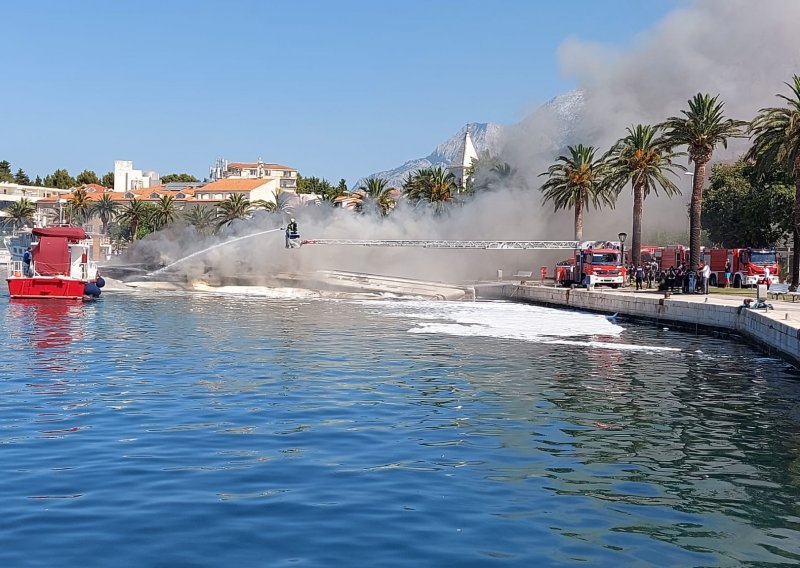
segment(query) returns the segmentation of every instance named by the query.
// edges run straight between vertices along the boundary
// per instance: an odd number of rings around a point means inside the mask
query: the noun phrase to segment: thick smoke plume
[[[553,213],[551,204],[541,205],[540,176],[568,144],[579,143],[596,146],[600,155],[625,133],[625,128],[637,123],[657,123],[687,108],[687,100],[699,92],[721,95],[727,117],[750,121],[761,107],[776,105],[775,93],[787,91],[784,83],[800,70],[800,50],[797,46],[797,24],[800,20],[800,2],[793,0],[698,0],[670,13],[653,29],[643,31],[630,48],[618,52],[574,38],[563,42],[559,55],[564,74],[576,80],[580,90],[536,110],[509,131],[501,156],[519,172],[512,180],[440,218],[403,206],[385,219],[321,207],[305,207],[295,211],[303,238],[407,239],[572,239],[572,212]],[[553,261],[570,253],[510,252],[305,246],[300,250],[284,250],[280,231],[221,248],[179,267],[178,274],[191,279],[214,273],[220,275],[264,275],[265,280],[280,272],[302,273],[325,269],[352,271],[454,282],[495,277],[496,271],[537,270],[540,265],[553,266]],[[135,247],[133,252],[169,262],[227,238],[281,226],[285,217],[263,214],[250,221],[235,224],[220,237],[201,239],[189,228],[153,236]],[[650,197],[645,203],[644,230],[686,230],[691,178],[675,180],[685,194],[671,199]],[[620,231],[631,231],[631,203],[629,192],[624,192],[614,212],[587,210],[584,233],[587,239],[611,239]],[[747,147],[744,139],[717,150],[715,160],[733,160]]]

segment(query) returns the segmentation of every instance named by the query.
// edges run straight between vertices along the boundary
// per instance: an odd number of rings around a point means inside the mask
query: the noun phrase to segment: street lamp
[[[628,234],[624,232],[620,232],[618,235],[619,240],[621,244],[621,262],[624,270],[623,281],[623,288],[627,279],[627,272],[628,274],[627,266],[625,262],[624,249],[624,243]]]

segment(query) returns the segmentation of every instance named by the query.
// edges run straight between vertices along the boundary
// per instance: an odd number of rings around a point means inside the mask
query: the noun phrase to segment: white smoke
[[[725,102],[725,116],[750,121],[761,107],[776,105],[775,93],[787,91],[784,83],[800,70],[800,51],[797,47],[797,24],[800,20],[800,3],[796,0],[696,0],[667,15],[655,28],[641,32],[632,47],[619,51],[573,38],[566,40],[558,53],[563,72],[576,80],[581,89],[533,112],[509,132],[501,156],[519,172],[509,186],[480,196],[442,218],[417,210],[400,208],[385,219],[322,207],[303,207],[296,212],[302,238],[405,239],[571,239],[573,231],[573,212],[553,213],[551,204],[542,205],[539,176],[570,143],[596,146],[600,155],[635,123],[658,123],[688,107],[686,101],[699,92],[717,95]],[[225,246],[180,267],[183,274],[190,278],[205,274],[263,276],[265,280],[277,274],[332,269],[456,282],[494,277],[496,271],[535,270],[569,253],[516,252],[305,246],[299,250],[284,250],[282,233],[275,233]],[[149,248],[164,264],[228,238],[281,226],[286,221],[279,216],[262,214],[246,222],[237,222],[221,236],[202,240],[190,229],[151,237],[137,249]],[[645,202],[644,231],[689,228],[686,213],[691,181],[687,175],[675,180],[685,194],[671,199],[650,197]],[[588,238],[611,239],[620,231],[631,231],[631,202],[628,192],[624,192],[615,210],[586,212],[584,235]],[[733,160],[745,150],[746,139],[716,150],[714,160]]]

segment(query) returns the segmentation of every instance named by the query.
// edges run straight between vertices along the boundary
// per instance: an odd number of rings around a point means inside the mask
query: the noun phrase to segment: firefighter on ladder
[[[287,225],[286,230],[286,242],[285,247],[289,249],[292,245],[289,241],[299,238],[298,227],[297,223],[293,217]]]

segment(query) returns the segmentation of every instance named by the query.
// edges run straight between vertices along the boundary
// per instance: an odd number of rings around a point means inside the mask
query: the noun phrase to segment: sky
[[[302,175],[354,183],[357,179],[427,154],[469,122],[517,123],[539,105],[578,86],[573,72],[564,72],[563,50],[580,43],[619,52],[632,47],[668,14],[686,4],[689,0],[538,0],[114,0],[15,0],[4,4],[1,64],[6,80],[0,89],[0,157],[34,178],[64,167],[74,176],[86,168],[101,175],[113,169],[114,160],[132,160],[136,168],[167,174],[187,172],[202,179],[215,159],[278,163],[298,169]]]

